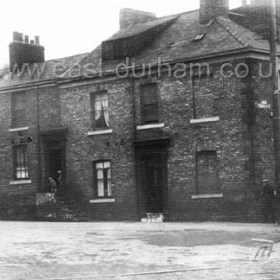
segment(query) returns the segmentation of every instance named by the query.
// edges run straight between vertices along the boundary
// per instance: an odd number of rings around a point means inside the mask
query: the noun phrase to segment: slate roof
[[[244,50],[269,51],[269,43],[261,38],[259,35],[239,25],[229,19],[219,17],[206,26],[199,23],[199,10],[156,19],[143,24],[134,25],[125,30],[121,30],[108,39],[109,41],[116,40],[120,40],[134,36],[141,36],[141,34],[149,29],[154,28],[166,22],[173,21],[168,27],[155,38],[152,43],[129,60],[137,65],[144,63],[149,63],[156,64],[159,57],[162,62],[167,61],[169,62],[183,60],[196,60],[208,56],[216,56],[220,54],[226,54],[231,52]],[[106,71],[114,70],[117,64],[124,61],[124,59],[118,60],[106,61],[101,65],[101,45],[88,54],[83,54],[46,62],[48,71],[39,79],[44,80],[55,78],[52,72],[52,68],[58,63],[65,65],[65,70],[59,78],[69,78],[69,74],[74,64],[78,63],[82,67],[89,63],[93,64],[95,71]],[[194,41],[195,37],[202,34],[205,35],[203,39]],[[1,79],[0,86],[3,86],[3,79]]]
[[[150,29],[168,22],[173,20],[177,18],[179,16],[177,15],[172,15],[174,16],[169,16],[149,21],[145,23],[140,24],[136,24],[131,26],[126,29],[121,30],[116,33],[111,37],[108,40],[108,41],[113,40],[124,38],[132,37],[140,34]]]

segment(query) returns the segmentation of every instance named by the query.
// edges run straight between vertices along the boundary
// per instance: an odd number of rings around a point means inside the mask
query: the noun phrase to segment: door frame
[[[145,178],[145,162],[148,157],[158,157],[162,165],[162,193],[163,199],[162,203],[163,213],[166,213],[168,210],[168,164],[167,166],[168,160],[168,153],[169,139],[165,141],[161,140],[157,141],[152,141],[136,143],[135,147],[136,151],[136,172],[137,194],[137,204],[138,216],[140,219],[146,216],[147,210],[147,203],[145,191],[145,183],[143,179]]]

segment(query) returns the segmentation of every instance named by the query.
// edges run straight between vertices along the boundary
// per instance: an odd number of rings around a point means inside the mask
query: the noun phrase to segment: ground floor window
[[[113,196],[112,192],[111,179],[111,162],[109,161],[97,161],[99,162],[94,162],[94,170],[95,184],[96,197],[98,198],[111,197]]]
[[[216,151],[200,151],[196,153],[196,160],[197,182],[197,193],[200,194],[206,194],[217,193],[218,190],[219,192],[218,177],[217,156],[217,155]]]
[[[28,177],[28,169],[26,159],[26,145],[16,145],[18,146],[13,146],[13,175],[14,179],[27,179]]]

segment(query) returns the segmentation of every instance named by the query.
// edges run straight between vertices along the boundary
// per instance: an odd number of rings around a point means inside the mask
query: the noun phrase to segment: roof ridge
[[[236,33],[232,32],[232,30],[231,29],[227,27],[221,22],[220,18],[221,17],[215,19],[215,21],[225,30],[238,42],[245,47],[251,47],[251,45],[245,42],[243,42],[243,41]],[[233,23],[234,23],[234,22],[229,19],[230,22]],[[240,25],[235,24],[238,26]]]

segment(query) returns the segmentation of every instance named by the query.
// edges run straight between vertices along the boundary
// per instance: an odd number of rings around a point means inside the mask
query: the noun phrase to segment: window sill
[[[195,200],[196,199],[205,199],[218,198],[222,198],[224,197],[223,193],[219,193],[221,194],[205,194],[191,195],[191,199]]]
[[[10,181],[10,185],[19,185],[30,184],[33,182],[30,180],[13,180],[15,181]]]
[[[21,127],[17,128],[11,128],[10,127],[9,132],[12,132],[25,131],[29,129],[29,127]]]
[[[113,203],[115,202],[115,198],[105,198],[103,199],[96,199],[90,200],[90,203],[94,204],[109,203]]]
[[[112,134],[113,132],[113,130],[112,129],[108,129],[106,130],[91,131],[90,131],[86,134],[89,136],[99,135],[108,134]]]
[[[158,128],[162,128],[166,125],[164,123],[160,123],[158,124],[153,124],[141,125],[137,126],[137,130],[141,130],[152,129]]]
[[[190,121],[191,124],[196,124],[205,123],[216,122],[220,121],[220,117],[208,117],[208,118],[192,119]]]

